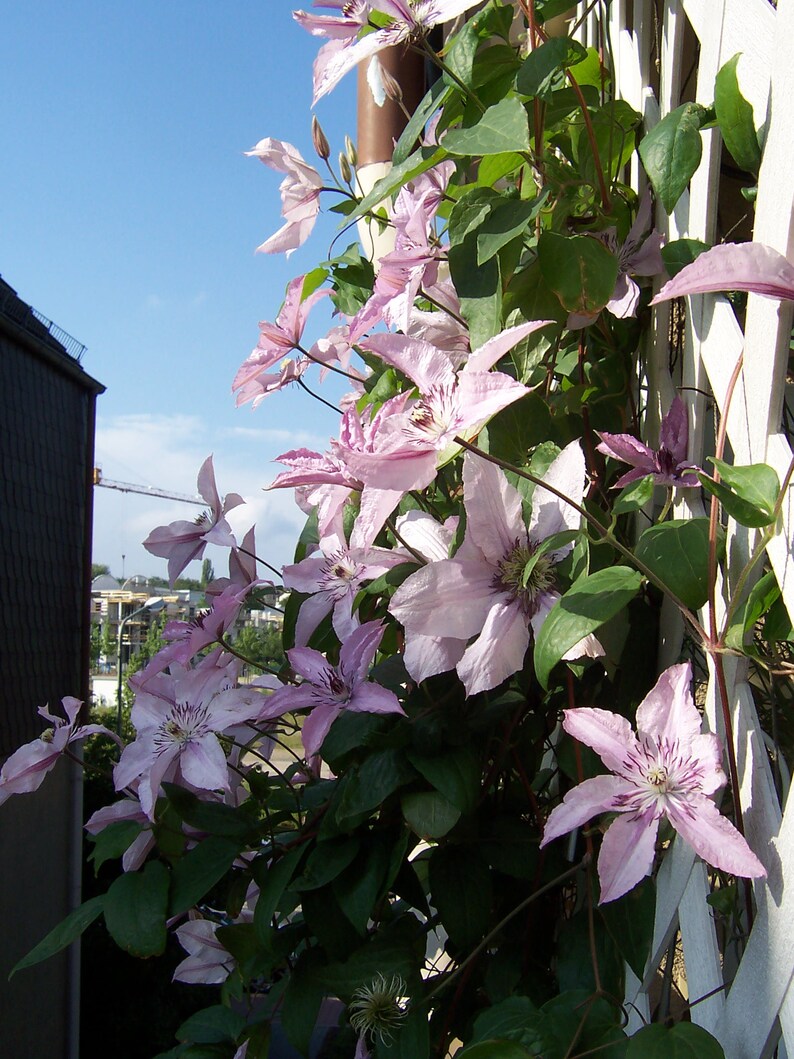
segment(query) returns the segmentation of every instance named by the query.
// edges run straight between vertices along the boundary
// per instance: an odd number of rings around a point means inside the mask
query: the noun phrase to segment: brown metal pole
[[[394,142],[398,139],[407,124],[408,119],[398,103],[387,98],[382,108],[377,106],[367,81],[367,71],[370,59],[358,66],[357,150],[359,167],[389,161],[393,155]],[[377,59],[399,85],[403,96],[403,106],[410,115],[414,112],[425,93],[424,57],[402,46],[396,46],[378,52]]]

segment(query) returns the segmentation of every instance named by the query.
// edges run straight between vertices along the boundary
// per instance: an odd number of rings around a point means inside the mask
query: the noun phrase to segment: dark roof
[[[97,393],[104,392],[105,387],[86,373],[79,363],[86,347],[19,297],[16,291],[0,275],[0,328],[12,337],[26,344],[28,348],[49,360],[53,366],[58,367],[79,381],[84,387]]]

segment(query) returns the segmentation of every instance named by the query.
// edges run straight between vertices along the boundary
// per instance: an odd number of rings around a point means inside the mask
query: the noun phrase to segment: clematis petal
[[[794,265],[774,249],[759,243],[718,245],[699,255],[694,262],[686,266],[664,286],[652,301],[652,305],[689,294],[724,291],[749,291],[769,297],[790,300],[794,299]]]
[[[627,719],[610,711],[588,707],[580,707],[564,711],[563,726],[567,733],[593,749],[609,769],[622,775],[626,775],[625,764],[627,755],[638,748],[638,742]]]
[[[570,504],[538,485],[535,489],[532,500],[532,515],[528,533],[531,540],[541,542],[548,537],[560,532],[578,529],[581,519],[580,513]],[[586,480],[586,470],[583,452],[577,440],[564,447],[543,476],[543,480],[576,503],[581,506]],[[572,542],[551,554],[558,562],[574,547]]]
[[[619,806],[618,797],[634,791],[634,785],[620,776],[604,775],[585,780],[566,794],[563,802],[553,809],[547,820],[540,848],[557,838],[567,834],[586,823],[594,817],[604,812],[616,810]]]
[[[641,468],[644,475],[655,473],[654,452],[648,447],[629,434],[614,434],[606,432],[596,432],[600,439],[600,444],[596,447],[598,451],[619,461],[627,463],[637,468]]]
[[[701,731],[702,720],[693,700],[690,688],[692,676],[691,666],[688,662],[670,667],[662,673],[656,684],[637,709],[636,720],[637,730],[641,738],[646,734],[658,743],[663,739],[671,743],[676,741],[690,743]]]
[[[225,790],[229,788],[228,766],[225,754],[214,733],[199,739],[188,741],[183,748],[180,757],[180,769],[185,779],[195,787],[205,790]]]
[[[688,423],[686,407],[680,396],[676,395],[660,426],[660,447],[666,448],[672,455],[677,463],[682,463],[687,459],[688,437]]]
[[[380,621],[371,621],[362,625],[347,637],[340,650],[340,669],[351,682],[354,687],[366,681],[372,663],[385,631],[385,627]]]
[[[715,867],[737,876],[753,878],[766,877],[766,869],[750,848],[745,839],[727,819],[721,815],[713,801],[704,795],[694,793],[689,796],[687,803],[679,806],[668,805],[667,814],[673,826],[703,860]]]
[[[496,599],[490,609],[479,637],[465,652],[457,667],[458,674],[465,686],[469,696],[496,686],[523,667],[524,659],[529,642],[529,629],[519,602],[505,599]]]
[[[433,636],[452,637],[465,640],[479,632],[495,599],[507,598],[505,593],[493,590],[493,569],[482,561],[450,559],[428,564],[411,576],[398,588],[389,606],[390,611],[408,631]]]
[[[404,652],[404,664],[409,674],[416,682],[420,682],[430,676],[451,671],[455,668],[466,650],[466,640],[449,637],[437,637],[406,631],[406,642]]]
[[[637,885],[652,870],[659,819],[649,812],[640,816],[629,814],[618,817],[610,826],[604,836],[598,861],[598,871],[601,890],[600,903],[606,903],[617,899]]]
[[[464,458],[463,474],[464,496],[467,518],[467,535],[478,547],[489,564],[495,567],[518,545],[527,545],[527,534],[523,519],[521,497],[497,466],[467,452]],[[491,569],[492,578],[496,570]]]
[[[555,323],[551,320],[539,320],[518,325],[507,329],[490,339],[476,350],[471,353],[463,370],[463,374],[471,372],[486,372],[500,359],[516,345],[527,336],[544,327]]]
[[[304,720],[301,732],[302,741],[306,754],[310,757],[320,752],[324,740],[333,722],[342,710],[342,703],[322,703],[314,708],[310,714]]]

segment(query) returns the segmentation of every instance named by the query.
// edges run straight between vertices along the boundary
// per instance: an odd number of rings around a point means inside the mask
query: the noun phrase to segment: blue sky
[[[311,141],[311,65],[319,43],[292,21],[290,0],[240,0],[227,6],[205,0],[139,0],[134,5],[82,0],[67,5],[46,0],[7,6],[0,41],[0,94],[5,101],[0,132],[0,272],[20,296],[86,345],[83,367],[108,388],[98,402],[97,457],[105,477],[192,494],[201,461],[213,451],[220,492],[237,491],[252,502],[243,519],[258,521],[257,550],[278,565],[289,560],[303,518],[288,492],[261,492],[279,468],[271,462],[278,453],[299,445],[323,448],[337,428],[337,417],[296,389],[273,395],[256,410],[235,408],[229,390],[235,370],[256,344],[258,320],[275,318],[287,281],[324,259],[337,228],[333,214],[321,219],[311,240],[290,258],[254,254],[255,247],[280,226],[279,175],[242,153],[266,135],[289,141],[314,165]],[[164,574],[166,563],[143,551],[139,543],[155,525],[195,515],[199,508],[96,488],[94,559],[126,573]],[[316,110],[336,154],[355,129],[355,77],[351,74]],[[326,331],[330,317],[318,308],[306,332],[310,341]],[[212,554],[218,573],[225,573],[225,556]],[[331,383],[322,392],[333,399],[341,391]]]

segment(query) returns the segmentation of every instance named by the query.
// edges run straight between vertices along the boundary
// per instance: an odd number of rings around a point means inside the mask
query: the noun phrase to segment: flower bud
[[[343,181],[349,185],[352,181],[352,172],[350,164],[347,157],[344,153],[340,152],[339,157],[339,167],[341,176]]]
[[[352,140],[349,135],[345,135],[345,149],[347,158],[351,166],[356,166],[358,161],[357,150]]]
[[[387,69],[381,63],[380,75],[382,85],[387,97],[393,101],[399,103],[403,102],[403,94],[402,89],[399,83]]]
[[[312,119],[312,139],[314,148],[318,156],[325,162],[329,159],[331,151],[329,143],[315,114]]]

